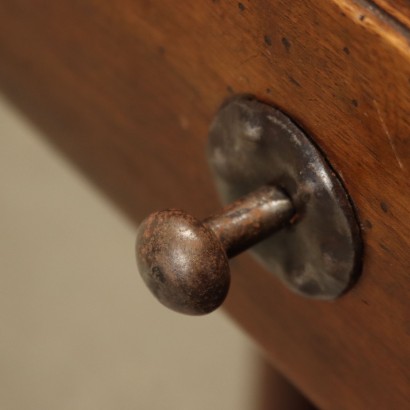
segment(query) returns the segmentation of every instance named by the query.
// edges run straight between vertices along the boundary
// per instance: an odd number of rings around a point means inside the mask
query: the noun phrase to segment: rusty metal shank
[[[202,221],[204,225],[210,228],[220,240],[229,258],[235,256],[264,239],[288,223],[295,212],[291,201],[288,196],[276,187],[267,185],[260,188],[230,204],[218,213]]]

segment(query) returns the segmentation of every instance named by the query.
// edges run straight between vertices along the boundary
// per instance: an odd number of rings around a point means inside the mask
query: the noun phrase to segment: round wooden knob
[[[167,210],[154,213],[144,220],[138,230],[136,250],[138,268],[143,279],[151,291],[161,303],[178,312],[195,315],[205,314],[214,310],[222,304],[228,292],[230,281],[228,259],[251,246],[264,238],[289,220],[293,212],[292,204],[286,195],[276,188],[268,186],[262,188],[224,208],[221,213],[201,221],[180,210]]]

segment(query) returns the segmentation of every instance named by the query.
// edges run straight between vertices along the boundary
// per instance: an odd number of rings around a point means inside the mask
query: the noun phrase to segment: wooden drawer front
[[[247,256],[235,259],[232,288],[226,306],[233,318],[263,347],[271,361],[323,409],[405,408],[410,399],[409,255],[410,91],[410,36],[404,7],[397,20],[365,0],[309,0],[298,2],[284,0],[175,2],[171,0],[55,1],[8,0],[0,3],[0,88],[22,109],[136,222],[153,209],[175,206],[203,217],[219,206],[204,154],[208,126],[218,106],[231,93],[251,93],[285,111],[318,142],[342,178],[356,206],[362,224],[366,247],[362,279],[347,295],[332,303],[307,300],[290,293],[285,287]]]

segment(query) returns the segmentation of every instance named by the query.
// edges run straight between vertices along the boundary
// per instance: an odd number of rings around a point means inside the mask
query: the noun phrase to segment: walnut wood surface
[[[308,0],[301,2],[279,0],[175,2],[171,0],[59,1],[4,0],[0,4],[0,86],[6,94],[40,126],[135,222],[153,210],[173,206],[204,217],[219,206],[203,153],[209,124],[219,104],[232,92],[251,93],[285,111],[315,138],[343,179],[355,203],[362,223],[366,245],[363,278],[347,295],[333,303],[312,301],[293,294],[247,256],[234,260],[233,284],[226,306],[233,318],[262,346],[270,360],[322,409],[404,409],[409,405],[410,339],[409,183],[410,165],[410,33],[402,23],[362,0]]]

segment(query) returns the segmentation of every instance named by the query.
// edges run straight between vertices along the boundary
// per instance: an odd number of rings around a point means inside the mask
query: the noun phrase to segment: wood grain
[[[72,158],[136,223],[150,211],[171,206],[179,207],[201,218],[219,207],[204,153],[207,129],[218,106],[230,93],[251,93],[285,111],[316,139],[342,178],[357,208],[366,244],[363,276],[354,289],[334,303],[311,301],[292,294],[246,255],[233,261],[234,279],[226,307],[234,319],[262,346],[270,360],[322,409],[405,409],[410,401],[410,322],[409,318],[410,166],[410,35],[407,28],[372,4],[359,0],[307,0],[299,3],[282,0],[182,2],[167,0],[71,1],[11,0],[0,3],[0,88]]]

